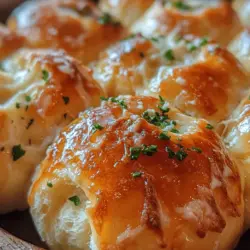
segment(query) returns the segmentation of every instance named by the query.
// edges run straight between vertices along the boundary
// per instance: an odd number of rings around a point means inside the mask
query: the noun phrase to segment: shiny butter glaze
[[[240,22],[229,1],[217,0],[213,1],[193,0],[184,2],[190,9],[185,10],[185,9],[175,7],[174,4],[175,0],[169,1],[155,1],[155,3],[141,19],[136,22],[132,28],[132,32],[141,32],[145,35],[151,35],[160,34],[167,35],[172,32],[180,33],[180,35],[191,34],[197,36],[207,36],[218,42],[222,45],[227,45],[236,34],[239,33],[242,28]]]
[[[31,176],[36,166],[44,156],[48,146],[53,140],[60,129],[77,117],[79,112],[90,106],[99,105],[99,96],[103,93],[99,86],[92,78],[91,70],[83,66],[77,61],[68,56],[62,52],[48,51],[36,51],[22,50],[17,53],[7,60],[3,61],[2,66],[4,70],[0,72],[0,167],[1,174],[0,181],[0,213],[18,209],[22,209],[27,207],[26,198],[26,193],[30,183]],[[13,160],[12,150],[14,146],[19,145],[26,151],[25,155],[16,161]],[[47,71],[48,77],[46,81],[43,77],[43,71]]]
[[[97,59],[99,53],[105,48],[122,37],[125,31],[123,27],[116,23],[101,24],[98,20],[104,15],[91,1],[79,0],[51,0],[53,1],[48,0],[44,1],[34,2],[32,1],[28,2],[19,7],[8,20],[8,26],[13,30],[26,37],[27,41],[25,46],[36,48],[50,48],[63,49],[72,56],[86,63]]]
[[[206,128],[207,124],[206,120],[198,120],[184,115],[171,107],[168,113],[169,119],[177,122],[176,128],[181,132],[176,134],[169,131],[170,140],[159,140],[159,134],[164,131],[159,127],[149,123],[141,116],[144,111],[161,112],[158,108],[159,100],[152,97],[127,97],[118,97],[127,105],[127,109],[122,109],[119,104],[108,101],[102,102],[102,106],[82,113],[80,117],[63,130],[56,141],[47,152],[47,156],[40,166],[29,195],[29,202],[34,220],[43,239],[47,241],[52,248],[74,249],[76,242],[70,241],[65,244],[59,240],[64,241],[63,234],[70,240],[70,233],[64,230],[60,235],[56,228],[57,223],[74,211],[74,216],[78,218],[78,213],[86,211],[87,221],[78,225],[74,221],[74,227],[86,228],[86,223],[90,225],[91,244],[85,249],[230,249],[239,235],[242,224],[242,193],[240,177],[237,167],[229,155],[219,137],[211,130]],[[131,160],[130,148],[143,145],[157,145],[159,151],[151,156],[141,154],[137,160]],[[175,158],[171,159],[165,149],[166,145],[176,152],[182,147],[189,154],[184,160],[180,161]],[[68,198],[77,194],[87,200],[82,200],[83,205],[79,208],[74,208],[74,204],[69,204]],[[97,122],[104,128],[93,133],[93,126]],[[141,172],[141,177],[133,178],[131,174],[137,171]],[[202,149],[201,153],[192,150],[192,146]],[[54,183],[52,189],[47,186],[48,182]]]
[[[185,113],[197,117],[205,118],[214,124],[227,118],[246,94],[249,88],[249,80],[245,70],[229,51],[220,47],[215,43],[203,38],[198,38],[191,36],[185,36],[180,38],[175,36],[167,37],[156,37],[146,38],[141,35],[136,36],[120,42],[110,48],[102,53],[99,61],[93,67],[95,79],[101,84],[108,95],[113,96],[120,94],[126,94],[139,95],[137,94],[156,96],[161,95],[168,101]],[[166,51],[171,51],[172,59],[165,55]],[[192,44],[196,46],[196,49],[190,50]],[[200,46],[203,41],[204,45]]]

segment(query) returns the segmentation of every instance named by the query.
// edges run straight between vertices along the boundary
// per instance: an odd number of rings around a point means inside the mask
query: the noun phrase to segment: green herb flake
[[[66,105],[69,103],[70,99],[70,98],[66,96],[62,96],[62,98],[64,102],[65,106]]]
[[[123,109],[127,109],[127,106],[124,100],[118,100],[117,98],[113,97],[109,98],[109,99],[111,102],[119,104]]]
[[[183,161],[188,155],[183,149],[180,149],[180,150],[176,152],[176,157],[179,161]]]
[[[102,97],[101,95],[100,100],[104,101],[108,101],[110,99],[103,96]]]
[[[211,124],[207,124],[206,127],[208,129],[212,130],[214,128]]]
[[[25,155],[26,151],[22,149],[21,145],[20,144],[18,145],[13,146],[12,151],[12,155],[13,161],[16,161]]]
[[[170,140],[171,137],[164,133],[160,133],[159,137],[157,137],[161,140]]]
[[[25,100],[28,102],[32,101],[31,100],[31,97],[29,96],[25,96]]]
[[[156,42],[160,41],[159,40],[159,39],[155,37],[151,37],[151,41]]]
[[[202,149],[197,147],[192,147],[192,150],[197,152],[198,153],[202,153]]]
[[[30,120],[27,125],[26,128],[27,129],[29,129],[32,124],[34,123],[34,119],[30,119]]]
[[[200,42],[200,45],[201,47],[207,45],[208,43],[208,39],[206,38],[202,38]]]
[[[141,151],[141,147],[131,147],[130,150],[130,159],[133,160],[137,160],[139,158]]]
[[[175,152],[168,147],[165,148],[165,149],[168,154],[169,158],[171,158],[171,159],[175,157]]]
[[[16,103],[16,108],[19,109],[20,107],[20,103]]]
[[[94,123],[96,124],[93,124],[93,130],[95,131],[104,129],[105,128],[98,123]]]
[[[77,196],[73,196],[68,199],[68,200],[74,203],[75,206],[79,206],[81,203],[80,198]]]
[[[49,79],[49,72],[46,70],[42,70],[42,79],[47,83]]]
[[[133,178],[137,178],[142,176],[142,173],[137,171],[132,173],[131,174]]]
[[[151,156],[155,153],[157,152],[157,145],[148,145],[150,146],[143,145],[142,152],[144,155]]]
[[[179,130],[178,130],[174,128],[173,128],[169,131],[173,133],[178,133],[176,134],[180,133]]]
[[[47,186],[50,188],[54,187],[52,186],[54,185],[50,182],[47,182]]]
[[[168,60],[171,61],[175,60],[174,53],[173,55],[173,50],[170,49],[168,50],[164,53],[164,57]]]
[[[191,7],[183,2],[181,1],[177,1],[173,3],[172,2],[173,7],[174,7],[181,10],[186,10],[184,11],[188,10],[191,10]]]
[[[98,18],[98,22],[103,25],[111,24],[116,25],[120,25],[120,22],[118,22],[114,20],[113,19],[111,15],[107,13],[105,13],[100,17]]]

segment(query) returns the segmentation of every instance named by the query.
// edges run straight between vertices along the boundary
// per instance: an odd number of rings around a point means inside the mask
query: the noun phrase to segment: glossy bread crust
[[[99,105],[99,98],[103,93],[100,87],[92,78],[92,74],[91,70],[83,66],[76,60],[59,51],[39,51],[21,50],[2,63],[2,67],[4,71],[0,71],[0,173],[0,213],[4,213],[18,209],[27,209],[26,194],[30,184],[30,180],[35,168],[44,157],[47,147],[53,140],[62,127],[63,127],[77,117],[79,112],[90,106]]]
[[[233,38],[233,37],[241,31],[242,27],[230,1],[225,1],[221,0],[209,1],[200,0],[182,1],[185,4],[179,5],[177,3],[181,1],[169,0],[171,1],[155,1],[155,3],[145,14],[132,28],[132,32],[140,32],[147,36],[152,36],[156,34],[167,35],[172,32],[178,33],[182,35],[190,34],[203,37],[204,36],[209,37],[216,41],[221,45],[226,46]]]
[[[169,106],[164,100],[151,97],[138,97],[122,96],[103,101],[102,106],[82,113],[79,118],[65,128],[56,141],[49,149],[46,157],[40,166],[29,194],[29,202],[34,221],[40,234],[52,249],[137,249],[201,249],[205,250],[218,249],[231,249],[239,237],[243,221],[243,208],[241,178],[237,167],[218,136],[204,120],[199,120],[186,116]],[[170,137],[163,139],[162,133]]]
[[[99,10],[91,0],[41,0],[39,1],[29,1],[16,9],[8,21],[8,26],[13,30],[27,38],[26,46],[36,48],[63,49],[72,56],[78,59],[84,63],[88,63],[98,58],[100,52],[114,42],[123,37],[125,30],[120,24],[111,17]]]
[[[120,94],[145,95],[156,96],[160,95],[183,112],[191,116],[203,118],[214,124],[228,118],[246,94],[249,88],[249,81],[247,72],[229,51],[221,47],[217,44],[204,38],[197,38],[189,35],[182,37],[176,36],[166,37],[158,37],[146,38],[141,35],[137,35],[118,43],[102,53],[98,62],[93,67],[95,79],[100,83],[109,96],[115,96]]]

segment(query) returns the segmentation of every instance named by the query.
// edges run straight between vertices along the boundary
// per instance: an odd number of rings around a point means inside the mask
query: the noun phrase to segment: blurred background
[[[13,8],[14,8],[21,3],[25,1],[23,0],[0,0],[0,22],[4,22],[10,13]]]

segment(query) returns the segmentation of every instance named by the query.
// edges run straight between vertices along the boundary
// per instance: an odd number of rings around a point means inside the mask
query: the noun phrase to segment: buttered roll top
[[[119,96],[121,97],[104,98],[101,106],[87,111],[62,131],[56,141],[50,148],[35,177],[29,195],[29,202],[34,221],[40,234],[52,249],[157,249],[208,249],[228,249],[233,247],[240,233],[243,221],[243,209],[241,179],[236,165],[228,153],[218,135],[213,131],[213,127],[205,121],[186,116],[168,105],[163,98]]]
[[[168,37],[155,36],[147,38],[139,34],[128,38],[112,46],[101,54],[100,59],[93,67],[95,79],[101,84],[108,95],[111,96],[122,94],[162,96],[169,102],[185,113],[192,116],[204,118],[215,124],[222,120],[227,119],[246,94],[249,88],[249,81],[247,72],[231,53],[217,44],[204,37],[199,38],[188,35],[182,37],[173,35]]]
[[[154,5],[136,22],[132,28],[132,32],[140,32],[148,37],[156,34],[167,35],[173,32],[181,35],[190,34],[197,36],[206,36],[218,42],[219,44],[224,46],[228,44],[234,36],[240,32],[242,28],[238,17],[232,7],[232,3],[230,1],[218,0],[213,1],[195,0],[181,1],[171,0],[167,1],[161,0],[163,1],[155,1]]]
[[[88,63],[93,60],[97,59],[99,53],[105,48],[122,37],[125,31],[121,24],[108,14],[100,11],[92,1],[84,0],[47,0],[43,1],[28,1],[15,10],[8,21],[8,26],[13,30],[26,37],[26,46],[36,48],[52,48],[63,49],[72,56],[80,60],[84,63]]]
[[[77,117],[79,112],[90,106],[97,105],[102,91],[99,86],[92,78],[91,70],[83,66],[77,61],[62,52],[48,51],[37,51],[21,50],[8,59],[4,60],[1,65],[2,71],[0,71],[0,183],[0,213],[11,211],[17,209],[23,209],[27,207],[26,194],[30,184],[30,178],[36,166],[43,158],[48,145],[52,142],[60,129]]]

